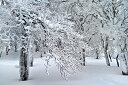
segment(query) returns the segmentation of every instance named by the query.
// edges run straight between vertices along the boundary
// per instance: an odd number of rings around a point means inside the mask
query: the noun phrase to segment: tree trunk
[[[110,66],[110,64],[107,52],[105,50],[105,57],[107,66]]]
[[[26,53],[24,48],[21,49],[20,62],[20,77],[22,81],[24,81],[28,79],[29,72],[28,59],[28,54]]]
[[[85,54],[83,54],[83,66],[85,66]]]
[[[36,52],[40,51],[39,50],[39,46],[37,44],[36,46]]]
[[[124,75],[128,75],[128,59],[126,53],[121,53],[120,56],[120,60],[122,71],[123,76]]]
[[[2,55],[2,50],[0,53],[0,59]]]
[[[106,43],[105,41],[104,51],[106,62],[107,66],[110,66],[110,63],[107,51],[108,49],[108,37],[106,37]]]
[[[83,58],[83,62],[82,65],[85,66],[85,49],[83,49],[83,53],[82,54]]]
[[[6,46],[6,55],[8,55],[10,48],[9,50],[9,46]]]
[[[110,54],[109,53],[109,58],[112,63],[112,58]]]
[[[22,42],[22,45],[20,59],[20,79],[23,81],[28,80],[29,72],[29,62],[28,57],[29,59],[28,54],[28,48],[29,44],[27,43],[29,43],[28,36],[27,32],[25,28],[23,28],[22,33],[22,40],[21,38]]]
[[[33,57],[31,57],[30,60],[30,66],[33,67]]]
[[[97,48],[95,52],[96,52],[96,59],[99,59],[99,54]]]
[[[17,43],[15,42],[14,48],[15,46],[15,52],[17,52]]]
[[[118,59],[119,55],[117,55],[116,60],[118,68],[119,67],[119,63]]]
[[[1,5],[5,5],[5,4],[4,0],[2,0],[1,3]]]
[[[40,56],[42,58],[43,57],[42,52]]]
[[[38,52],[39,50],[39,46],[37,42],[38,41],[34,41],[34,43],[36,47],[35,52]]]

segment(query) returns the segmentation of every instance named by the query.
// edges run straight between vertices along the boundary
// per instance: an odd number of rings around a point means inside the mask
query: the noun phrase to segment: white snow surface
[[[94,57],[90,57],[86,58],[86,65],[81,72],[76,73],[76,74],[71,76],[67,81],[62,78],[59,72],[59,71],[55,65],[56,64],[52,61],[50,62],[51,66],[49,69],[49,75],[47,75],[45,71],[45,67],[43,63],[44,61],[40,58],[38,57],[34,58],[34,66],[32,67],[30,67],[30,71],[29,80],[27,81],[20,81],[19,74],[19,65],[18,67],[19,62],[19,58],[18,53],[11,53],[10,55],[6,56],[2,56],[2,58],[0,58],[0,85],[128,85],[128,76],[125,76],[121,75],[121,70],[120,68],[116,66],[116,62],[113,61],[112,66],[108,67],[107,65],[106,67],[105,59],[103,58],[96,60],[98,59],[94,59]],[[35,56],[37,56],[36,54]]]

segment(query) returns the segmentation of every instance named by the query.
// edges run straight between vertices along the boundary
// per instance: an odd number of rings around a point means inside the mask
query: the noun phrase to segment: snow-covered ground
[[[29,80],[27,81],[20,81],[19,78],[18,56],[17,55],[19,54],[15,53],[11,53],[11,55],[9,56],[2,56],[2,58],[0,58],[0,85],[128,85],[128,76],[125,76],[121,75],[121,71],[120,68],[117,67],[115,62],[111,63],[113,65],[109,67],[107,66],[106,66],[104,58],[99,59],[97,60],[93,58],[86,58],[86,66],[84,67],[82,72],[78,72],[78,73],[70,77],[68,81],[64,80],[61,76],[57,68],[53,62],[51,61],[52,66],[50,67],[49,71],[50,75],[47,75],[45,71],[45,66],[44,68],[43,60],[40,58],[35,58],[34,61],[34,67],[31,67],[30,69],[30,73]]]

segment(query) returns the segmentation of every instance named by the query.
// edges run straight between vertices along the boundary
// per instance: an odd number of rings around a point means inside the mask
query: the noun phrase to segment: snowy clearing
[[[0,59],[0,79],[0,85],[127,85],[128,81],[128,76],[125,76],[121,75],[121,70],[120,68],[116,66],[116,62],[113,62],[110,67],[106,66],[105,59],[103,58],[97,60],[92,57],[90,58],[86,58],[86,65],[83,70],[84,71],[79,72],[76,74],[71,76],[68,81],[64,80],[61,76],[59,72],[59,71],[55,65],[52,61],[50,62],[51,66],[49,71],[50,75],[47,75],[45,71],[45,66],[44,68],[43,60],[40,58],[35,58],[34,61],[34,67],[31,67],[30,70],[30,75],[28,81],[20,81],[19,74],[19,69],[18,65],[19,63],[17,55],[17,53],[13,53],[9,56],[5,56]]]

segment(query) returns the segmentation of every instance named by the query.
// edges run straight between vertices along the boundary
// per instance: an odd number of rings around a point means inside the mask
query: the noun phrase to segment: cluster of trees
[[[128,1],[126,0],[1,0],[0,3],[0,58],[4,48],[6,51],[6,55],[10,50],[19,51],[20,49],[20,76],[21,80],[27,80],[29,73],[29,65],[33,66],[33,57],[34,57],[33,53],[38,51],[41,57],[45,58],[46,64],[46,72],[48,69],[50,59],[54,59],[56,64],[58,67],[62,76],[62,77],[66,78],[70,75],[81,69],[81,67],[85,65],[85,56],[95,56],[98,60],[103,53],[105,58],[108,66],[110,66],[110,62],[111,58],[115,58],[120,60],[122,69],[122,73],[128,75],[128,18],[128,5],[127,7]]]
[[[74,31],[83,36],[83,42],[87,43],[85,44],[92,48],[93,52],[94,53],[95,53],[96,58],[99,58],[100,54],[104,54],[104,56],[106,60],[107,65],[110,66],[111,57],[112,58],[116,58],[117,62],[118,67],[119,66],[118,59],[120,60],[123,74],[128,74],[128,49],[127,51],[128,45],[128,23],[127,25],[128,19],[128,14],[127,16],[128,10],[128,5],[127,7],[128,1],[126,0],[73,0],[72,2],[68,1],[66,2],[71,4],[69,4],[69,9],[71,13],[72,18],[70,20],[74,22],[75,23],[74,27]],[[85,48],[86,52],[88,48]],[[92,53],[91,55],[88,56],[92,56]],[[91,50],[90,52],[92,52]]]

